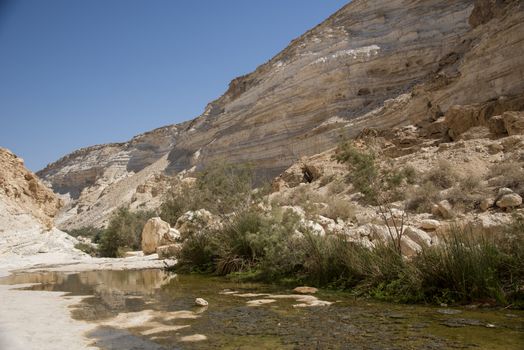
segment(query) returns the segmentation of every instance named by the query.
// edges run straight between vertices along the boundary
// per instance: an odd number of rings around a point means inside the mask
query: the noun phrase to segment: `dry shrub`
[[[486,197],[488,190],[483,184],[480,177],[473,175],[465,177],[461,177],[458,183],[447,193],[446,198],[454,207],[458,211],[464,212],[473,210],[477,208],[482,200],[482,199]]]
[[[331,199],[326,201],[327,206],[321,210],[321,215],[325,216],[334,220],[340,219],[345,220],[354,218],[356,211],[356,206],[352,203],[347,200],[342,199],[334,197],[331,197]]]
[[[421,185],[417,187],[412,188],[407,191],[407,202],[406,207],[407,209],[415,212],[422,213],[431,212],[432,205],[440,200],[440,194],[439,188],[436,187],[434,183],[430,181],[426,181]]]
[[[494,164],[490,169],[488,176],[491,180],[491,184],[498,187],[506,187],[510,188],[514,191],[522,196],[524,195],[524,162],[509,162],[511,163]]]
[[[345,191],[349,186],[345,183],[343,179],[336,179],[330,183],[328,188],[328,192],[330,195],[334,195],[339,194]]]
[[[426,181],[430,181],[432,183],[437,187],[441,189],[446,189],[452,187],[455,183],[459,177],[451,162],[441,159],[437,163],[428,173],[425,178]]]

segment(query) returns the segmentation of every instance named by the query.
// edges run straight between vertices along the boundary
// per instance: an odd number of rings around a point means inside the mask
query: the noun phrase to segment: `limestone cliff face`
[[[42,184],[34,174],[25,168],[23,160],[15,155],[7,149],[0,148],[0,233],[12,230],[23,230],[40,226],[44,228],[49,229],[53,227],[53,218],[57,213],[61,205],[61,202],[52,191]]]
[[[512,98],[524,94],[524,6],[520,1],[426,0],[422,1],[400,0],[354,0],[322,23],[295,40],[279,54],[250,74],[234,79],[225,94],[208,105],[202,115],[189,122],[159,129],[136,137],[128,143],[97,146],[74,152],[37,173],[57,191],[72,198],[63,222],[65,226],[77,226],[91,223],[107,216],[115,206],[106,202],[123,204],[133,198],[137,186],[152,179],[155,174],[171,174],[200,167],[214,160],[226,159],[231,162],[252,162],[262,176],[273,177],[302,156],[319,153],[335,145],[342,136],[355,136],[367,128],[385,128],[408,124],[426,126],[434,124],[454,105],[481,103],[506,95]]]

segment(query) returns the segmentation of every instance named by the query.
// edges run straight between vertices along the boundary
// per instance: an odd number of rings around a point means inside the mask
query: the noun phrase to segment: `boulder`
[[[515,135],[524,134],[524,111],[512,111],[503,113],[502,117],[504,124],[505,128],[510,136]]]
[[[488,119],[488,126],[491,133],[497,136],[507,135],[507,132],[503,117],[500,115],[497,116],[494,116]]]
[[[448,129],[448,133],[449,137],[453,140],[457,140],[460,135],[468,130],[472,127],[481,125],[480,115],[478,107],[466,105],[467,106],[453,106],[449,108],[445,115],[445,122]]]
[[[505,195],[514,193],[514,191],[513,190],[509,188],[503,187],[498,190],[498,195],[497,199]]]
[[[485,211],[492,207],[495,203],[495,198],[489,197],[490,198],[485,198],[481,200],[480,205],[480,209],[483,211]]]
[[[515,193],[508,193],[510,194],[505,194],[503,195],[497,200],[496,205],[500,208],[510,208],[520,206],[522,203],[522,197],[519,195]]]
[[[313,287],[305,286],[301,286],[293,289],[294,292],[300,294],[313,294],[319,291],[318,290],[318,289]]]
[[[403,236],[401,240],[401,251],[402,255],[407,256],[412,256],[421,251],[422,249],[423,248],[409,237],[407,236]]]
[[[442,200],[436,205],[438,206],[438,210],[441,216],[446,219],[452,218],[454,215],[453,209],[451,204],[446,200]]]
[[[157,247],[156,251],[158,255],[159,259],[165,259],[175,257],[175,259],[179,255],[181,248],[181,244],[179,243],[172,243],[174,244],[165,245]]]
[[[325,236],[325,231],[323,227],[318,223],[311,220],[305,220],[303,221],[302,222],[303,226],[307,229],[312,233],[319,236]]]
[[[203,209],[201,209],[194,211],[189,211],[185,213],[180,217],[178,219],[175,225],[175,229],[180,233],[181,240],[184,240],[198,232],[207,229],[218,229],[221,227],[221,223],[219,219],[207,210]]]
[[[406,226],[404,229],[403,235],[408,237],[414,242],[420,246],[424,246],[424,245],[428,246],[432,244],[432,239],[430,235],[424,231],[410,226]]]
[[[436,230],[440,225],[440,221],[432,219],[425,219],[420,222],[420,227],[425,230]]]
[[[148,220],[145,225],[142,232],[142,251],[146,254],[151,254],[155,253],[158,247],[164,245],[175,243],[180,236],[177,231],[170,228],[169,223],[165,222],[159,217],[155,217]]]

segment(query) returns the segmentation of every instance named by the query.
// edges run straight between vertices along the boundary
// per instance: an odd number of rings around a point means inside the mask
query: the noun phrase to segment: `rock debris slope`
[[[58,223],[63,227],[76,227],[88,224],[102,225],[115,207],[135,199],[135,207],[155,199],[153,191],[137,196],[137,187],[153,189],[165,182],[163,175],[177,173],[200,167],[214,160],[223,159],[233,162],[253,162],[261,176],[274,177],[302,156],[319,153],[332,147],[344,136],[354,137],[366,129],[378,127],[385,128],[410,124],[420,126],[440,137],[443,115],[457,105],[467,105],[501,100],[519,100],[524,91],[524,5],[519,1],[427,0],[423,1],[399,0],[354,0],[319,25],[293,41],[283,51],[251,73],[233,80],[224,95],[209,104],[202,115],[186,123],[161,128],[136,137],[126,143],[95,146],[77,151],[50,165],[38,173],[56,192],[65,195],[68,204]],[[500,111],[490,110],[484,114],[495,115]],[[519,110],[513,107],[505,110]]]

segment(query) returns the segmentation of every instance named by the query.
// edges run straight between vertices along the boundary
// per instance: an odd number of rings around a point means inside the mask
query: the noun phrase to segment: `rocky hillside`
[[[0,232],[21,229],[25,229],[40,226],[49,229],[53,227],[53,219],[61,206],[61,202],[52,191],[42,184],[36,176],[25,168],[23,160],[15,155],[7,149],[0,148]]]
[[[186,123],[161,128],[136,137],[126,143],[95,146],[77,151],[50,165],[38,173],[55,191],[64,195],[68,203],[58,222],[63,227],[78,227],[92,224],[103,225],[107,217],[116,206],[132,202],[135,207],[153,205],[166,180],[163,175],[190,171],[214,160],[225,159],[231,162],[253,162],[262,177],[274,177],[301,157],[316,154],[333,147],[344,136],[355,137],[365,130],[378,127],[383,129],[411,124],[436,138],[457,136],[443,128],[443,116],[455,110],[457,105],[491,105],[480,114],[469,114],[469,118],[486,120],[507,110],[521,110],[524,90],[524,6],[519,0],[493,1],[462,1],[354,0],[324,22],[293,41],[283,51],[248,75],[234,79],[224,95],[209,104],[202,115]],[[465,113],[457,113],[458,125]],[[410,145],[409,137],[404,139],[403,147]]]

